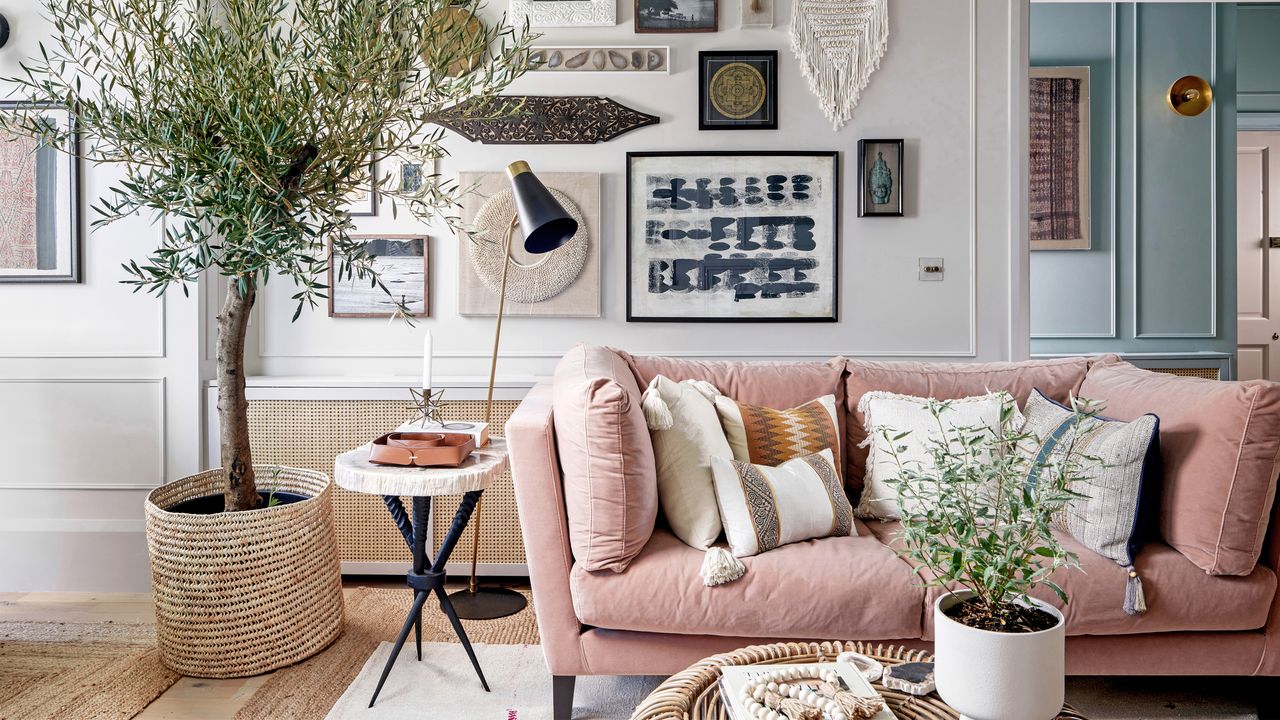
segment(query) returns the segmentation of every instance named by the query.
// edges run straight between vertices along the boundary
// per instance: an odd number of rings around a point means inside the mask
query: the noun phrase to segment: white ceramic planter
[[[944,611],[972,595],[967,591],[942,595],[935,604],[935,678],[938,692],[942,699],[960,713],[963,720],[1050,720],[1058,715],[1064,702],[1065,625],[1062,614],[1050,605],[1034,600],[1034,605],[1058,618],[1058,623],[1053,628],[1035,633],[1001,633],[977,629],[952,620]]]

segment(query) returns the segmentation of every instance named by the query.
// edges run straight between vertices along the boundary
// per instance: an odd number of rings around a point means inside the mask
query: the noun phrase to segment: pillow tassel
[[[738,579],[745,573],[746,569],[743,563],[722,547],[710,547],[706,552],[700,573],[705,585],[709,587],[728,583]]]
[[[1133,565],[1126,567],[1128,577],[1124,602],[1124,611],[1130,615],[1136,615],[1145,613],[1147,609],[1143,584]]]
[[[668,430],[674,425],[674,419],[668,406],[659,393],[657,387],[660,378],[655,378],[641,396],[642,408],[648,428],[652,430]]]

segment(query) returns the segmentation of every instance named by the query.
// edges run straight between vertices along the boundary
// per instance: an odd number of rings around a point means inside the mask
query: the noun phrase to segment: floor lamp
[[[578,224],[533,173],[525,161],[516,161],[508,167],[516,213],[506,231],[503,243],[504,262],[500,285],[499,298],[484,423],[491,423],[494,390],[501,332],[504,313],[506,285],[513,241],[517,228],[521,231],[525,251],[531,254],[546,254],[562,246],[578,232]],[[459,617],[470,619],[494,619],[514,614],[526,606],[524,595],[505,588],[481,587],[477,584],[477,564],[481,517],[481,508],[478,503],[473,519],[473,542],[470,578],[467,589],[450,594],[450,598]]]

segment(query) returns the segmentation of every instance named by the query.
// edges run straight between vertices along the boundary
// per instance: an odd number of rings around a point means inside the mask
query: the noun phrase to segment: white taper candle
[[[432,361],[433,357],[432,336],[429,330],[425,334],[423,348],[423,358],[422,387],[424,391],[432,390]]]

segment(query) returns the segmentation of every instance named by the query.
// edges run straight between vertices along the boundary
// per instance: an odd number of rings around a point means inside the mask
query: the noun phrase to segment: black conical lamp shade
[[[525,239],[523,248],[531,254],[542,254],[550,252],[564,245],[578,231],[578,224],[530,169],[527,163],[519,161],[508,166],[516,209],[520,227]]]

